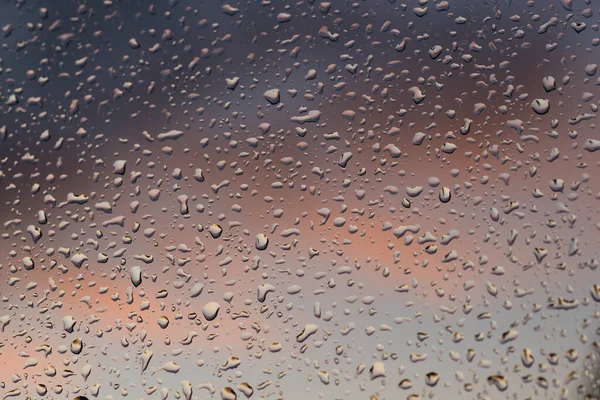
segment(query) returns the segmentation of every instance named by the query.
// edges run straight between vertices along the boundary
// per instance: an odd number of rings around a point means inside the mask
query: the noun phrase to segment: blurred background
[[[0,174],[3,230],[0,242],[0,386],[4,398],[71,398],[297,399],[598,399],[599,305],[598,245],[600,180],[598,171],[598,4],[595,0],[509,1],[247,1],[2,1],[0,17]]]

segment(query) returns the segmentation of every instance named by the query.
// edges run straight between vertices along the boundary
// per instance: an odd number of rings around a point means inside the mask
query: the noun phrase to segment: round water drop
[[[215,302],[209,302],[203,307],[202,312],[206,320],[210,321],[214,320],[217,316],[219,312],[220,308],[219,304]]]
[[[531,104],[531,106],[535,113],[539,115],[543,115],[547,113],[548,112],[550,108],[550,104],[548,100],[544,99],[535,99]]]

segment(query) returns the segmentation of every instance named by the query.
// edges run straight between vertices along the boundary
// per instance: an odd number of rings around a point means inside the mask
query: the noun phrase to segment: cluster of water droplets
[[[600,79],[598,61],[600,3],[595,0],[454,0],[258,1],[236,2],[172,0],[150,2],[16,0],[3,4],[0,62],[0,179],[3,223],[0,250],[0,386],[2,399],[320,399],[600,399],[600,285],[599,264],[600,136],[597,125]]]

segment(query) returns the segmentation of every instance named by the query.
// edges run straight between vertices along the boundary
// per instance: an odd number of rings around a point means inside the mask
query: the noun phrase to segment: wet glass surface
[[[592,0],[449,0],[263,1],[5,0],[0,6],[0,215],[0,395],[2,399],[441,399],[600,399],[600,233],[599,32],[600,1]]]

